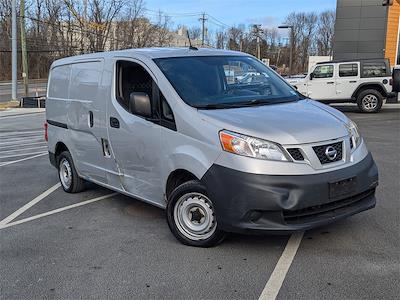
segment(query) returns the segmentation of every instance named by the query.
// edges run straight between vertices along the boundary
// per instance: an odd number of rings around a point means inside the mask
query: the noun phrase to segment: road
[[[29,85],[29,96],[44,95],[46,94],[47,85],[47,81],[45,80],[33,80]],[[11,91],[12,86],[11,82],[0,82],[0,103],[10,101],[11,99],[12,92]],[[24,88],[23,84],[19,80],[18,85],[17,93],[18,95],[18,99],[19,99],[24,96]]]
[[[162,210],[136,200],[93,185],[80,194],[65,194],[58,185],[57,171],[49,164],[47,155],[42,153],[43,139],[39,136],[45,116],[40,113],[31,115],[0,117],[0,292],[3,299],[127,299],[258,299],[287,247],[289,236],[254,236],[230,235],[226,241],[217,247],[206,249],[194,248],[180,245],[170,233]],[[337,223],[305,233],[276,299],[397,299],[399,293],[399,230],[400,108],[383,108],[382,113],[369,115],[359,113],[352,107],[338,107],[358,124],[377,163],[380,173],[380,185],[377,191],[377,207]]]

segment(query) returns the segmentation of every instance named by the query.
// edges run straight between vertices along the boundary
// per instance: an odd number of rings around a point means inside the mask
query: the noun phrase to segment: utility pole
[[[260,38],[260,33],[262,32],[261,25],[253,25],[253,31],[256,37],[257,45],[257,58],[260,59],[261,59],[261,55]]]
[[[29,92],[29,87],[28,66],[28,62],[27,51],[26,42],[25,21],[25,0],[20,0],[20,18],[21,42],[22,58],[22,62],[23,72],[22,74],[24,86],[24,91],[25,97],[27,97]]]
[[[16,4],[16,0],[12,0],[12,100],[17,100],[17,27]]]
[[[208,19],[205,17],[205,13],[202,13],[202,17],[198,19],[202,22],[202,46],[204,46],[205,36],[205,21]]]
[[[281,29],[289,29],[290,31],[290,46],[289,63],[289,70],[290,76],[292,73],[292,65],[293,57],[294,39],[294,26],[292,25],[281,25],[277,27]]]

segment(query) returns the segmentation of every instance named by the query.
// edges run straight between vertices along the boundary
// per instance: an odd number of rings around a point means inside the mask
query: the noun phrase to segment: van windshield
[[[244,56],[193,56],[189,57],[160,58],[154,60],[158,66],[183,100],[189,105],[201,109],[211,109],[237,107],[272,104],[299,100],[302,96],[298,93],[276,73],[255,58]]]

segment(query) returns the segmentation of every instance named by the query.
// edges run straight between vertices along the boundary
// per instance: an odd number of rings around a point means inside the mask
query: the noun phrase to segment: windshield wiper
[[[194,106],[198,109],[216,109],[233,108],[241,107],[244,106],[238,103],[217,103],[215,104],[210,104],[200,105]]]
[[[236,108],[253,106],[270,104],[275,103],[282,103],[282,101],[276,101],[278,100],[276,99],[254,99],[246,101],[238,102],[218,103],[214,103],[196,106],[195,107],[199,109],[217,109],[232,108]]]

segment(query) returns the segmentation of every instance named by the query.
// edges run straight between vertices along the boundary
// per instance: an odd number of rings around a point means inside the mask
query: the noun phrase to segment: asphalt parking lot
[[[65,194],[59,186],[57,173],[48,160],[43,133],[44,113],[5,115],[0,115],[0,299],[145,299],[259,299],[284,251],[290,236],[254,236],[230,235],[224,243],[214,248],[202,249],[183,246],[176,241],[169,230],[162,210],[136,200],[93,185],[80,194]],[[278,294],[278,299],[398,299],[400,271],[399,252],[400,146],[400,107],[384,107],[381,113],[371,115],[358,113],[354,106],[338,106],[341,110],[357,123],[378,166],[380,174],[376,208],[328,226],[305,232]]]

